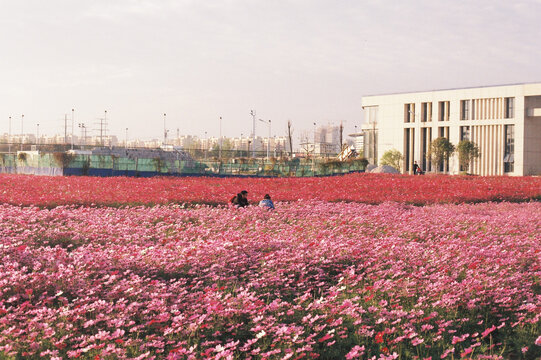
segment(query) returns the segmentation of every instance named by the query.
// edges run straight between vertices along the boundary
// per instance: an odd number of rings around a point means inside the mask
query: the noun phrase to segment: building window
[[[441,126],[443,127],[438,127],[438,131],[437,133],[438,137],[446,138],[448,141],[450,138],[450,127],[448,126]],[[440,171],[442,172],[445,171],[449,172],[449,163],[448,159],[445,159],[444,163],[440,164],[439,172]]]
[[[421,104],[421,122],[431,122],[432,120],[432,103],[430,102],[425,102]]]
[[[406,173],[409,172],[410,166],[409,168],[410,156],[410,130],[412,129],[407,128],[405,129],[404,130],[404,168]]]
[[[460,141],[469,141],[470,139],[470,126],[460,126]],[[467,170],[467,166],[465,164],[459,163],[459,170],[461,171],[465,171]]]
[[[449,127],[439,127],[438,130],[438,137],[443,137],[447,138],[447,133],[446,135],[447,131],[445,130]]]
[[[407,174],[412,167],[413,163],[415,148],[415,128],[405,128],[404,131],[404,169]]]
[[[404,107],[404,122],[407,123],[415,122],[415,104],[413,103],[409,103],[411,104],[405,104]]]
[[[439,112],[438,119],[440,121],[449,121],[450,111],[450,105],[449,101],[442,101],[438,103]]]
[[[504,99],[505,113],[505,118],[509,119],[514,117],[514,99],[516,98],[510,97]]]
[[[470,127],[468,126],[461,126],[460,129],[460,140],[470,140]]]
[[[505,136],[504,143],[505,147],[504,160],[504,173],[514,172],[514,125],[505,125]]]
[[[461,100],[461,115],[460,119],[463,120],[469,120],[470,104],[470,100]]]
[[[365,158],[372,164],[377,164],[378,155],[377,147],[378,135],[378,131],[375,127],[371,129],[367,129],[364,131],[363,142],[363,150]]]
[[[377,106],[368,106],[367,108],[366,106],[366,110],[365,114],[368,115],[368,123],[377,123],[378,121],[378,113],[379,107]]]
[[[419,164],[424,171],[431,171],[431,160],[429,155],[430,153],[430,147],[432,140],[432,127],[421,128],[421,164]]]

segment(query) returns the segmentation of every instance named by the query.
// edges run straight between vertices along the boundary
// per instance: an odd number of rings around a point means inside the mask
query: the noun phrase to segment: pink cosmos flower
[[[349,360],[358,358],[364,354],[365,347],[363,346],[355,345],[348,353],[345,357]]]

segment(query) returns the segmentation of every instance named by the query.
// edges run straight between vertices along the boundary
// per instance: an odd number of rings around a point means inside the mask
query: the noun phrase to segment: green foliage
[[[459,142],[457,148],[459,161],[460,165],[468,171],[470,165],[473,160],[479,158],[480,154],[479,148],[476,144],[471,141],[467,140],[463,140]]]
[[[401,152],[395,149],[391,149],[391,150],[386,151],[383,155],[380,160],[380,164],[382,165],[386,165],[391,166],[396,169],[400,171],[402,166],[403,158],[403,156]]]
[[[433,161],[436,165],[436,168],[439,169],[441,165],[444,161],[448,161],[450,157],[455,151],[455,147],[447,138],[443,137],[439,137],[431,142],[430,149],[430,155]]]
[[[73,154],[69,154],[65,152],[56,152],[52,154],[55,161],[60,167],[64,168],[68,167],[70,163],[74,160],[75,156]]]
[[[27,159],[27,153],[23,152],[20,152],[18,155],[18,160],[22,162],[25,162]]]
[[[224,158],[228,159],[232,157],[233,155],[233,144],[231,140],[227,138],[223,138],[225,139],[222,139],[221,148],[221,157]],[[213,157],[217,159],[220,155],[220,141],[218,140],[212,147],[209,154]]]

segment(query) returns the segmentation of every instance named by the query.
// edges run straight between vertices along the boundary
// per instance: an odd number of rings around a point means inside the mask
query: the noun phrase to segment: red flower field
[[[0,203],[23,205],[52,206],[70,204],[84,205],[159,204],[174,203],[225,204],[234,194],[244,189],[249,190],[249,199],[259,200],[268,192],[275,201],[286,201],[311,200],[357,202],[376,204],[388,201],[393,201],[411,204],[455,203],[497,201],[524,201],[532,199],[541,199],[541,177],[482,177],[460,176],[419,176],[376,174],[350,174],[342,176],[315,178],[212,178],[205,177],[163,178],[142,178],[52,177],[9,175],[0,175]]]

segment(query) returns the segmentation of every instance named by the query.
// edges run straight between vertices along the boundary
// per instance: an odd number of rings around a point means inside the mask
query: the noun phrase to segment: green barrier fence
[[[159,176],[163,175],[180,176],[238,176],[293,177],[326,176],[363,171],[367,163],[365,159],[353,159],[345,161],[339,161],[331,159],[303,159],[299,158],[289,159],[229,159],[221,161],[217,159],[199,160],[178,160],[155,158],[121,157],[110,155],[92,155],[57,153],[19,152],[19,154],[0,154],[0,173],[18,173],[44,175],[84,175],[107,176]]]

